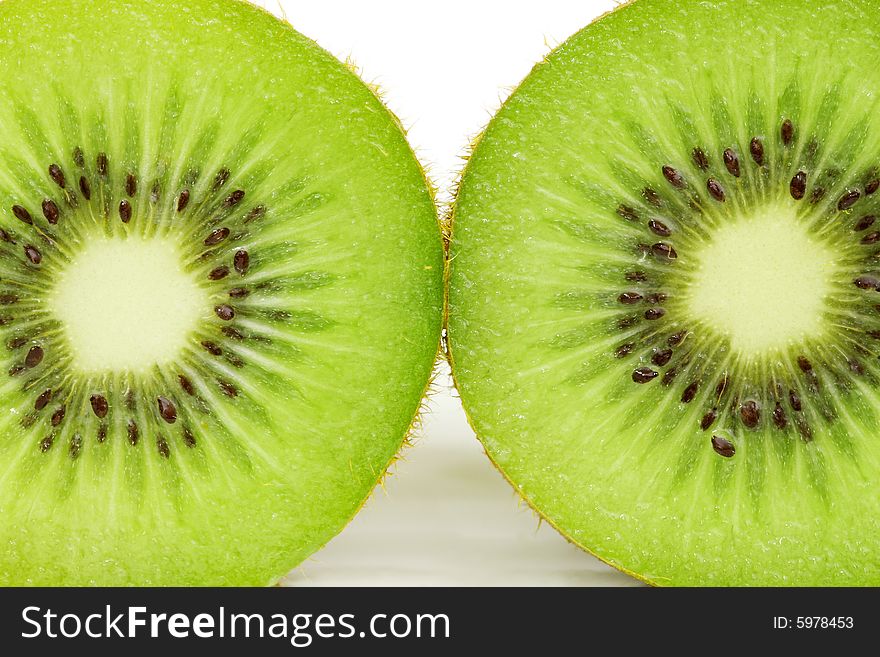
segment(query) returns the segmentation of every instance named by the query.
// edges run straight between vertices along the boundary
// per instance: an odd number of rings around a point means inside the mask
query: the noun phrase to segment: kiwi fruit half
[[[231,0],[168,1],[8,0],[0,4],[0,315],[0,581],[4,584],[266,584],[276,581],[340,530],[358,509],[402,444],[420,404],[436,356],[442,322],[443,250],[432,193],[397,121],[351,70],[285,24],[248,3]]]
[[[464,173],[454,211],[449,280],[448,336],[455,378],[468,415],[492,460],[527,500],[568,538],[616,567],[657,585],[863,585],[880,583],[880,182],[880,6],[867,0],[806,3],[796,0],[638,0],[620,7],[572,37],[537,66],[508,100],[478,141]]]

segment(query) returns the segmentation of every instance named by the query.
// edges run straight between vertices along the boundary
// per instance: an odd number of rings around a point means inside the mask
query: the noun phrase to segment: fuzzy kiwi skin
[[[736,458],[728,459],[713,448],[694,409],[649,383],[633,392],[630,372],[614,360],[615,338],[597,324],[591,325],[588,289],[599,279],[617,294],[625,291],[623,273],[589,236],[607,230],[610,242],[626,232],[616,211],[619,193],[598,202],[590,191],[607,183],[630,192],[608,165],[619,154],[641,164],[629,132],[634,124],[641,128],[645,151],[656,128],[665,139],[661,155],[637,173],[665,186],[659,165],[672,159],[691,175],[691,148],[698,145],[672,117],[672,104],[687,109],[717,165],[726,146],[735,144],[750,167],[749,139],[756,135],[777,145],[785,117],[793,117],[803,136],[820,127],[815,118],[828,112],[834,94],[852,98],[871,96],[880,84],[870,62],[876,55],[876,8],[871,3],[721,2],[711,4],[637,0],[616,10],[569,40],[542,62],[505,104],[478,141],[465,170],[453,212],[447,330],[454,378],[470,421],[489,456],[531,506],[572,541],[621,570],[657,585],[864,585],[878,582],[876,482],[877,389],[857,397],[840,394],[841,420],[805,439],[788,424],[782,441],[777,430],[761,428],[757,437],[739,428]],[[847,101],[838,105],[832,118],[839,126],[821,145],[831,160],[838,153],[853,152],[842,178],[865,190],[877,147],[876,114]],[[699,113],[726,96],[734,119],[748,115],[742,102],[752,86],[771,108],[757,124],[730,126],[730,134],[718,136],[717,118]],[[815,43],[834,43],[838,56],[866,75],[842,81],[836,65],[817,62]],[[848,14],[856,16],[857,34],[827,29]],[[783,198],[789,204],[788,182],[798,172],[780,154],[778,166],[788,173]],[[870,205],[839,217],[848,232]],[[816,78],[794,77],[798,62],[815,64]],[[847,131],[854,125],[866,125],[869,137],[848,142]],[[706,62],[706,76],[690,76],[690,61]],[[725,86],[723,74],[735,69],[743,76]],[[715,60],[719,52],[734,53],[724,64]],[[599,426],[610,439],[601,439],[592,428]],[[705,78],[718,84],[704,90]],[[579,323],[571,309],[584,313]]]
[[[0,547],[0,584],[15,585],[263,585],[273,583],[340,531],[363,503],[402,444],[418,409],[437,354],[442,316],[443,251],[431,192],[398,124],[373,93],[350,70],[288,26],[244,2],[197,0],[191,3],[10,0],[0,5],[0,43],[8,56],[0,56],[0,122],[5,136],[0,169],[9,184],[0,186],[4,212],[18,192],[33,208],[54,189],[46,167],[58,161],[69,174],[77,165],[71,153],[79,146],[91,164],[98,153],[108,154],[111,180],[122,190],[121,175],[132,166],[141,180],[159,179],[177,194],[188,168],[211,173],[226,166],[255,202],[259,198],[270,208],[262,234],[263,253],[274,254],[284,314],[272,328],[281,357],[255,376],[241,369],[241,395],[227,405],[218,401],[193,450],[169,439],[170,458],[157,449],[155,435],[133,445],[116,435],[100,444],[88,435],[73,459],[67,443],[42,451],[31,433],[6,414],[0,422]],[[31,230],[5,211],[1,226],[18,232]],[[7,405],[24,404],[7,384]],[[145,427],[162,426],[152,405],[144,411],[154,414]]]

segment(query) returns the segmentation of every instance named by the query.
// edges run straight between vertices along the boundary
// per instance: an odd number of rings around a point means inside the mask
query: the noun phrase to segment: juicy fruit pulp
[[[243,2],[94,2],[10,0],[0,5],[0,128],[0,345],[4,362],[0,391],[0,582],[10,584],[266,584],[276,580],[339,531],[364,500],[404,440],[427,384],[439,341],[442,299],[442,246],[430,191],[395,119],[347,68],[281,22]]]
[[[879,582],[880,376],[880,237],[874,220],[880,212],[880,120],[874,106],[880,79],[876,66],[879,13],[874,2],[714,1],[635,0],[583,30],[537,66],[488,127],[468,164],[456,204],[451,251],[448,334],[454,374],[466,409],[490,456],[532,505],[567,536],[615,566],[656,584],[875,584]]]

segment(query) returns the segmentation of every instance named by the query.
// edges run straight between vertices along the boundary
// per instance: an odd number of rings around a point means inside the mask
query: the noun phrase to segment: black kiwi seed
[[[178,195],[177,208],[177,212],[183,212],[187,206],[189,202],[190,198],[190,194],[189,190],[185,189]]]
[[[70,440],[68,453],[71,459],[76,459],[81,451],[82,443],[82,438],[80,434],[74,434]]]
[[[177,419],[177,413],[176,408],[173,402],[164,396],[157,396],[157,402],[159,413],[163,420],[172,425]]]
[[[618,302],[625,305],[631,305],[639,303],[643,299],[642,295],[636,292],[626,292],[619,295]]]
[[[242,298],[247,297],[250,293],[249,289],[243,288],[234,288],[229,290],[229,296],[232,298]]]
[[[7,342],[7,347],[11,350],[15,350],[23,346],[28,342],[27,338],[19,336],[12,339]]]
[[[656,308],[651,308],[645,311],[644,315],[645,319],[652,321],[657,320],[663,317],[666,312],[663,308],[658,307]]]
[[[685,181],[680,172],[671,166],[667,165],[662,168],[663,174],[667,181],[674,187],[678,189],[683,189],[686,185]]]
[[[204,245],[213,246],[218,244],[227,238],[230,232],[229,228],[223,227],[213,230],[204,240]]]
[[[211,280],[219,280],[225,278],[230,272],[229,267],[223,265],[215,268],[209,272],[208,277]]]
[[[53,163],[49,166],[48,170],[50,178],[55,182],[57,186],[64,190],[66,183],[65,176],[62,169],[58,165]]]
[[[693,149],[692,155],[693,159],[696,166],[700,169],[705,171],[709,168],[710,164],[708,157],[704,151],[701,148],[697,147]]]
[[[129,173],[126,178],[126,186],[125,184],[126,194],[130,197],[134,197],[137,192],[137,179],[134,174]]]
[[[792,179],[790,183],[790,195],[796,200],[802,200],[804,197],[806,192],[807,178],[807,174],[803,171],[799,171]]]
[[[653,254],[659,258],[671,260],[677,258],[677,253],[672,246],[662,242],[653,245],[650,247]]]
[[[631,354],[635,347],[634,343],[629,343],[619,346],[615,351],[615,358],[623,358]]]
[[[804,356],[802,355],[797,357],[797,363],[799,368],[804,372],[811,372],[813,368],[811,362]]]
[[[870,276],[862,276],[857,278],[853,281],[856,287],[860,289],[867,290],[873,290],[877,288],[880,284],[880,280],[874,277]]]
[[[872,195],[877,192],[880,187],[880,178],[875,178],[868,183],[865,187],[865,195],[868,196]]]
[[[220,380],[218,384],[221,390],[226,396],[234,398],[238,396],[238,392],[237,388],[230,383]]]
[[[43,199],[41,206],[43,214],[46,219],[50,224],[54,225],[58,223],[60,213],[56,203],[50,199]]]
[[[643,196],[647,202],[656,207],[662,207],[663,203],[662,199],[657,192],[652,189],[653,188],[645,187],[642,192]]]
[[[183,439],[185,445],[189,448],[195,447],[196,443],[196,439],[188,427],[184,427],[182,431],[182,435]]]
[[[742,404],[740,411],[741,420],[746,427],[752,429],[756,428],[758,426],[760,419],[760,409],[757,403],[753,400],[749,400]]]
[[[19,297],[14,294],[0,294],[0,305],[13,305],[19,301]]]
[[[688,332],[686,331],[681,331],[671,335],[667,340],[667,344],[671,347],[675,348],[681,344],[687,336]]]
[[[655,219],[651,219],[648,223],[648,226],[651,231],[657,235],[663,237],[667,237],[671,235],[672,231],[663,223]]]
[[[61,406],[55,410],[51,417],[50,421],[52,426],[57,427],[62,421],[65,415],[66,411],[65,406]]]
[[[740,177],[741,173],[739,159],[736,153],[733,149],[729,148],[723,152],[723,161],[729,173],[735,177]]]
[[[652,356],[651,361],[655,366],[662,367],[669,363],[673,355],[673,349],[663,349],[655,352]]]
[[[853,207],[861,198],[861,192],[858,190],[850,190],[843,195],[839,200],[837,206],[839,211],[846,211]]]
[[[209,353],[214,356],[218,356],[222,355],[222,349],[214,343],[210,341],[202,341],[201,344],[204,349]]]
[[[802,416],[797,416],[795,419],[795,424],[804,441],[807,442],[811,442],[813,437],[812,435],[812,431],[810,427]]]
[[[872,245],[880,241],[880,232],[874,231],[864,236],[860,242],[864,245]]]
[[[266,208],[262,205],[258,205],[253,208],[246,216],[243,223],[247,224],[264,216],[266,212]]]
[[[632,282],[642,282],[647,281],[647,273],[640,271],[632,271],[625,274],[625,280]]]
[[[12,237],[8,232],[1,228],[0,229],[0,240],[4,241],[4,242],[12,244],[17,244]]]
[[[649,368],[638,368],[632,372],[632,379],[635,383],[644,384],[649,382],[656,378],[659,374],[655,371]]]
[[[794,127],[792,121],[786,118],[781,125],[781,135],[782,141],[785,146],[789,146],[793,143],[794,133]]]
[[[129,444],[133,446],[137,445],[139,437],[139,430],[137,424],[133,420],[129,420],[127,426],[127,430],[128,440]]]
[[[780,403],[777,401],[772,415],[773,422],[776,427],[780,429],[785,429],[788,423],[786,415],[784,410]]]
[[[719,202],[724,202],[726,197],[725,192],[723,188],[719,182],[711,178],[707,182],[707,189],[712,197]]]
[[[91,186],[88,180],[85,176],[80,176],[79,181],[79,187],[81,192],[83,196],[87,201],[91,199]]]
[[[732,458],[735,454],[735,448],[733,444],[725,438],[713,435],[711,441],[712,446],[715,452],[721,456],[727,458]]]
[[[90,404],[95,415],[99,418],[103,419],[107,415],[109,408],[108,402],[105,397],[99,394],[93,394],[90,398]]]
[[[118,210],[120,218],[123,223],[127,223],[130,221],[132,214],[132,208],[128,200],[124,199],[120,201]]]
[[[24,363],[26,368],[33,368],[39,365],[42,361],[44,356],[44,352],[43,348],[37,345],[31,347],[26,356]]]
[[[231,326],[224,326],[220,328],[224,335],[233,339],[241,341],[245,339],[245,336],[239,331],[235,328]]]
[[[789,401],[792,409],[798,412],[802,411],[802,404],[799,394],[794,390],[789,390]]]
[[[750,153],[755,163],[760,166],[764,164],[764,147],[762,142],[757,136],[750,141]]]
[[[39,445],[41,453],[45,453],[51,448],[54,441],[54,434],[49,434],[40,441]]]
[[[616,211],[618,215],[627,220],[633,222],[638,222],[640,219],[638,213],[634,209],[629,206],[621,204]]]
[[[233,191],[223,202],[224,207],[229,208],[233,207],[237,205],[241,202],[245,195],[245,191],[240,189]]]
[[[52,389],[47,389],[39,395],[35,401],[34,405],[34,409],[38,411],[42,410],[51,401],[52,397]]]
[[[726,372],[716,386],[715,391],[715,396],[719,401],[729,387],[730,383],[730,378]]]
[[[855,224],[853,228],[854,232],[861,232],[868,229],[875,223],[876,219],[875,215],[868,215],[863,217]]]
[[[818,204],[825,197],[826,193],[825,189],[821,187],[817,187],[812,193],[809,201],[813,204]]]
[[[195,391],[193,385],[189,379],[183,374],[178,374],[178,380],[182,388],[188,395],[193,396],[195,395]]]
[[[107,426],[102,423],[99,427],[97,432],[97,436],[96,436],[98,443],[104,443],[106,439],[107,435]]]
[[[653,305],[663,304],[668,298],[666,294],[662,292],[656,292],[648,295],[645,298],[646,303]]]
[[[699,383],[695,381],[688,385],[683,392],[681,397],[681,401],[686,404],[691,402],[695,397],[698,391],[699,387]]]
[[[714,408],[709,411],[701,418],[700,425],[701,429],[705,431],[712,426],[715,421],[717,417],[717,409]]]
[[[97,155],[96,160],[96,164],[98,175],[102,177],[106,177],[108,170],[108,158],[106,154],[102,152]]]
[[[671,385],[678,373],[677,367],[672,367],[666,371],[661,380],[661,385],[669,387],[667,386]]]
[[[20,205],[12,205],[12,211],[14,216],[24,223],[29,225],[33,225],[33,220],[31,214],[27,209]]]
[[[233,260],[234,268],[240,275],[244,275],[247,271],[249,267],[250,259],[248,252],[244,250],[240,250],[235,253]]]
[[[37,248],[32,245],[24,245],[24,252],[26,257],[32,264],[37,265],[41,264],[42,258],[42,254]]]
[[[214,181],[213,188],[213,192],[218,190],[225,185],[228,180],[230,175],[230,170],[223,168],[217,172]]]
[[[230,306],[226,304],[222,304],[215,307],[215,313],[221,320],[228,321],[234,318],[235,314],[234,309]]]

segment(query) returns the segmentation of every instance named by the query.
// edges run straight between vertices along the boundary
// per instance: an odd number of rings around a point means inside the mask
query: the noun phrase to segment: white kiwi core
[[[835,254],[808,234],[807,229],[798,222],[791,208],[781,205],[767,207],[739,221],[719,227],[697,255],[698,269],[689,286],[686,302],[694,316],[729,339],[733,349],[750,358],[785,348],[822,335],[826,328],[824,317],[836,270]]]
[[[175,358],[185,345],[191,332],[210,309],[206,295],[193,278],[182,269],[180,253],[172,242],[163,239],[130,237],[126,239],[106,238],[91,240],[63,271],[49,298],[50,309],[61,323],[76,366],[83,371],[142,371]]]

